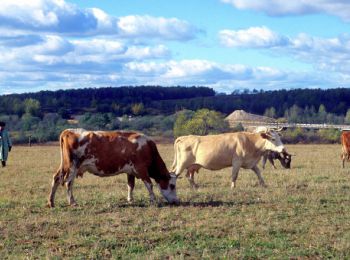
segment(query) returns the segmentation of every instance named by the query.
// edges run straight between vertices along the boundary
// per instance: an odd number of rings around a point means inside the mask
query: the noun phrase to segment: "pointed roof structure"
[[[233,112],[224,119],[230,123],[228,124],[233,125],[239,123],[250,123],[254,122],[269,123],[275,123],[278,121],[274,119],[269,117],[248,113],[243,110],[236,110]]]

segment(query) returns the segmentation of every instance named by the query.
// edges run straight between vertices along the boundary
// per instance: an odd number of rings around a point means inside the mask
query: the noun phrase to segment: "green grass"
[[[230,190],[230,169],[214,172],[202,170],[195,177],[200,186],[198,191],[191,190],[185,178],[180,179],[177,186],[178,195],[182,202],[179,206],[170,206],[164,203],[157,189],[158,205],[150,205],[148,193],[142,182],[138,180],[135,189],[135,202],[129,205],[126,200],[127,194],[126,175],[108,178],[100,178],[87,174],[75,182],[74,191],[79,206],[70,208],[67,204],[65,188],[59,187],[56,197],[56,208],[50,209],[45,207],[52,176],[59,164],[59,148],[55,146],[13,147],[6,169],[0,169],[0,259],[107,259],[128,258],[171,259],[198,258],[211,259],[256,258],[285,259],[296,258],[301,259],[350,258],[350,163],[342,170],[340,158],[340,145],[289,145],[287,150],[296,155],[292,160],[292,170],[283,170],[277,161],[277,171],[268,164],[263,174],[267,188],[259,187],[257,178],[252,171],[240,170],[236,189]],[[159,145],[160,152],[169,167],[172,163],[173,155],[172,144]]]

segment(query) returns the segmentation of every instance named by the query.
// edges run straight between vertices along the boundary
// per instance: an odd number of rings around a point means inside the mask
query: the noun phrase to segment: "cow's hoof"
[[[158,205],[156,200],[150,200],[150,206],[157,206]]]
[[[79,205],[75,202],[69,204],[71,205],[69,206],[73,207],[77,207]]]
[[[178,206],[180,205],[180,200],[175,200],[171,203],[169,204],[173,205]]]
[[[50,202],[48,202],[46,206],[49,208],[54,208],[54,206],[55,208],[54,203]]]

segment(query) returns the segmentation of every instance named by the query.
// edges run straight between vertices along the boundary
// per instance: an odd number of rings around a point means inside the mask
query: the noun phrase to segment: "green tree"
[[[133,104],[131,108],[132,113],[136,116],[141,115],[144,111],[144,107],[143,103],[135,103],[137,104]]]
[[[174,136],[177,137],[188,134],[185,126],[187,121],[191,119],[193,117],[194,113],[193,111],[189,110],[182,110],[177,113],[176,118],[174,125]]]
[[[318,118],[319,122],[326,122],[327,120],[327,112],[325,107],[322,103],[319,107],[318,114]]]
[[[293,105],[291,108],[286,110],[285,112],[285,116],[288,120],[290,122],[294,123],[301,122],[301,118],[303,113],[303,110],[299,107],[297,105]]]
[[[25,113],[32,116],[39,116],[40,114],[40,103],[39,101],[35,99],[29,98],[24,100]]]
[[[193,113],[180,112],[177,117],[174,126],[174,135],[177,137],[183,135],[193,134],[200,135],[204,135],[223,132],[227,131],[229,128],[227,121],[224,120],[224,116],[219,112],[207,109],[201,109]]]
[[[27,113],[26,113],[22,116],[21,121],[21,129],[24,129],[22,130],[27,131],[35,129],[39,122],[40,122],[40,118],[32,116],[31,114]]]
[[[350,124],[350,108],[349,108],[346,113],[344,120],[344,121],[346,124]]]
[[[276,109],[273,107],[269,107],[271,108],[267,108],[264,113],[264,116],[272,118],[275,118],[276,116]]]
[[[88,129],[95,130],[105,130],[109,128],[109,124],[111,123],[108,114],[94,113],[96,114],[86,113],[82,118],[80,123],[81,127]]]

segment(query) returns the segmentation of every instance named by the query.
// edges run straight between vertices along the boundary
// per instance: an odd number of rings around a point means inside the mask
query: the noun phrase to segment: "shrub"
[[[186,110],[179,112],[176,119],[174,126],[174,133],[175,137],[192,134],[199,135],[203,135],[219,133],[229,131],[229,127],[228,122],[224,120],[224,116],[219,112],[207,109],[200,109],[195,112]]]

